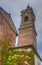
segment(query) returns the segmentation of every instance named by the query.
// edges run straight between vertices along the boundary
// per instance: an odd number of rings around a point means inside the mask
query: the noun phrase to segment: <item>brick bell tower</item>
[[[21,11],[21,22],[19,30],[19,37],[18,44],[19,48],[21,46],[33,45],[35,48],[36,50],[36,34],[37,36],[35,29],[35,15],[33,10],[32,7],[28,6],[27,7],[26,9]]]

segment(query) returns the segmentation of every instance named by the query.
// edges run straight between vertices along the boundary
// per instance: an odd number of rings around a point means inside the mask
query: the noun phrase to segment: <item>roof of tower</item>
[[[26,9],[21,11],[21,13],[28,10],[29,12],[29,10],[33,11],[32,7],[31,7],[28,5]]]
[[[32,7],[28,5],[26,9],[21,11],[21,15],[22,15],[26,12],[29,13],[27,12],[33,13],[33,14],[35,17],[34,12]]]
[[[28,10],[32,10],[32,6],[31,8],[28,4],[27,8]]]
[[[10,27],[16,34],[17,35],[18,35],[17,32],[16,28],[11,17],[10,13],[7,13],[4,9],[0,7],[0,13],[4,18],[7,23]]]

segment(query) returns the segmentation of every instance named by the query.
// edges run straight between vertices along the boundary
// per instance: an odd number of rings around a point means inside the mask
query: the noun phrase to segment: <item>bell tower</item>
[[[36,35],[35,24],[35,15],[33,10],[32,7],[28,6],[27,7],[26,9],[21,11],[21,22],[19,30],[19,37],[18,44],[19,48],[21,46],[33,45],[35,49],[36,47],[36,37],[37,33]]]

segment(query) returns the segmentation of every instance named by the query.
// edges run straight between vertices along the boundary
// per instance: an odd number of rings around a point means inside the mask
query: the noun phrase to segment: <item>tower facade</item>
[[[29,6],[28,5],[26,9],[21,11],[21,22],[19,30],[19,37],[18,46],[20,46],[33,45],[36,49],[36,37],[35,24],[35,15],[32,8]]]

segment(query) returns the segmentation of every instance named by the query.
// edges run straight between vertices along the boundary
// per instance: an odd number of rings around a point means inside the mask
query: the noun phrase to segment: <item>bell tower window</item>
[[[24,20],[27,21],[28,21],[28,16],[25,16]]]

